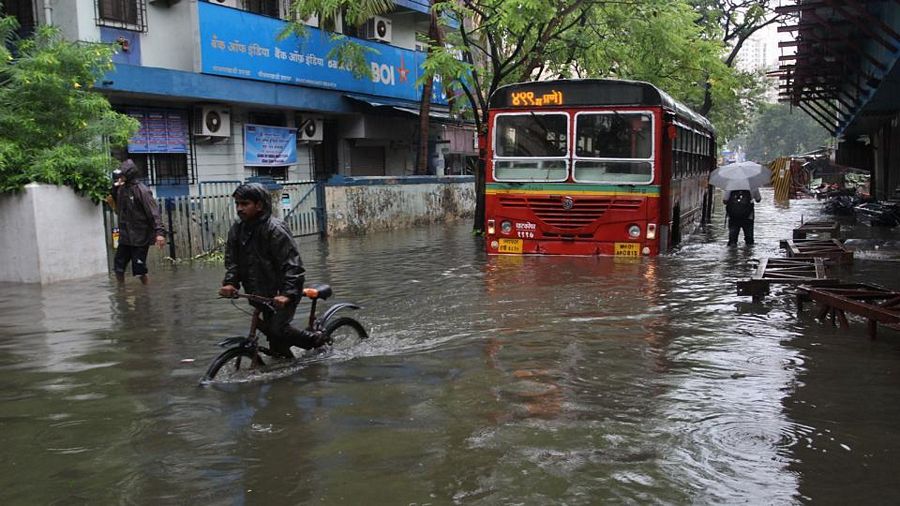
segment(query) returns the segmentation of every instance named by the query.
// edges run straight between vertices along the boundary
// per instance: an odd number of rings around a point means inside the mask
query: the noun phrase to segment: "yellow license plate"
[[[507,239],[501,238],[497,241],[499,242],[498,249],[498,253],[519,254],[523,253],[523,241],[520,239]]]
[[[619,256],[625,256],[636,257],[640,256],[640,243],[624,243],[618,242],[614,244],[614,255]]]

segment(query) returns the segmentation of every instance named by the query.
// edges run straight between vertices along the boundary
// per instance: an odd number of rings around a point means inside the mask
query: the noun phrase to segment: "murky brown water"
[[[761,305],[735,295],[735,280],[749,276],[748,258],[781,255],[777,243],[804,219],[816,217],[820,203],[796,200],[789,209],[774,209],[769,194],[758,212],[756,247],[726,250],[721,221],[670,256],[630,263],[604,258],[487,258],[465,224],[320,243],[302,241],[309,280],[333,283],[339,300],[353,300],[366,306],[358,315],[371,329],[373,341],[355,353],[306,365],[289,376],[252,383],[197,387],[197,380],[216,351],[217,338],[245,333],[249,317],[213,295],[221,277],[221,267],[198,265],[155,272],[151,287],[131,282],[121,291],[106,277],[50,286],[0,285],[0,430],[4,434],[0,464],[0,501],[4,504],[405,504],[798,503],[897,503],[900,495],[894,464],[900,451],[900,333],[884,331],[872,342],[859,321],[847,333],[814,322],[811,309],[798,320],[790,297],[776,292]],[[844,277],[900,287],[900,262],[859,259]],[[856,227],[851,235],[876,236],[884,232]]]

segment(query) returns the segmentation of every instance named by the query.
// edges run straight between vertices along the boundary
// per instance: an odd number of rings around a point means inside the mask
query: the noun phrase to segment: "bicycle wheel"
[[[368,335],[362,324],[350,317],[342,317],[329,321],[326,325],[324,331],[327,336],[329,336],[332,342],[331,347],[336,350],[347,350],[355,346],[368,337]]]
[[[233,380],[246,377],[253,369],[253,365],[254,353],[244,348],[231,348],[226,350],[216,357],[210,365],[203,378],[203,381],[210,381],[214,379],[221,380]]]

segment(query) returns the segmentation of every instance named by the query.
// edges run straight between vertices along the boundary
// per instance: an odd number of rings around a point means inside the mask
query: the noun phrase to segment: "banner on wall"
[[[244,166],[283,166],[297,163],[296,138],[296,129],[291,128],[244,124]]]
[[[139,131],[128,141],[128,153],[188,153],[188,119],[186,111],[179,111],[155,109],[131,109],[125,112],[140,123]]]
[[[421,86],[416,86],[420,68],[425,59],[424,53],[399,48],[384,44],[358,40],[358,44],[376,50],[367,57],[371,66],[372,76],[356,79],[348,69],[339,66],[337,61],[328,59],[327,54],[337,44],[331,40],[329,33],[309,26],[309,35],[303,39],[292,35],[282,40],[276,38],[286,25],[284,21],[205,2],[198,3],[200,26],[201,72],[209,74],[362,93],[418,101],[421,95]],[[448,104],[440,82],[436,78],[432,103]]]

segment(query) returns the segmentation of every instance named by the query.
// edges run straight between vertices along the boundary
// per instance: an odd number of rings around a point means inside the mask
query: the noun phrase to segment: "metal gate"
[[[193,258],[217,251],[221,251],[226,241],[228,231],[236,218],[232,193],[241,181],[216,181],[199,183],[198,195],[161,198],[157,199],[162,221],[168,232],[167,245],[162,251],[152,247],[148,256],[148,263],[157,264]],[[273,192],[273,214],[284,219],[294,237],[325,234],[324,208],[324,184],[311,181],[296,181],[282,184],[279,190]],[[109,263],[111,270],[116,238],[114,232],[118,226],[118,220],[113,210],[104,205],[104,213]]]

